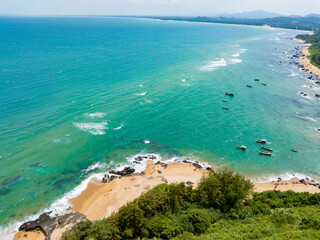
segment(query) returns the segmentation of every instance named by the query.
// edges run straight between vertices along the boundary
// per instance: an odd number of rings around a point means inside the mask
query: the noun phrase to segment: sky
[[[172,15],[179,16],[211,16],[222,13],[232,13],[257,10],[261,10],[278,13],[286,15],[304,15],[312,13],[316,13],[320,14],[320,0],[0,0],[0,14],[3,15],[157,15],[168,16]]]

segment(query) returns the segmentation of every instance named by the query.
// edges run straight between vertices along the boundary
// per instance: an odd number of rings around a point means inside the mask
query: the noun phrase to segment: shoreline
[[[80,209],[79,211],[89,211],[91,205],[94,205],[98,199],[94,199],[93,196],[98,198],[101,197],[101,193],[106,194],[107,188],[104,186],[107,185],[110,191],[110,195],[114,188],[108,184],[101,184],[100,180],[94,178],[89,181],[87,186],[83,192],[77,197],[70,200],[71,201],[80,201],[77,203],[75,202],[73,210]],[[299,190],[301,186],[302,191],[305,191],[306,187],[301,184],[296,185],[299,179],[294,178],[287,181],[273,182],[256,183],[259,187],[259,189],[266,189],[260,191],[272,190],[269,188],[277,188],[277,190],[286,191],[281,189],[286,189],[291,187],[295,187],[295,190]],[[124,189],[126,197],[132,198],[139,191],[128,191],[131,189]],[[215,23],[210,23],[213,24],[230,25],[234,25],[252,27],[264,27],[261,26],[233,24]],[[113,208],[117,210],[120,206],[111,206],[107,213],[102,213],[108,215]],[[278,29],[298,31],[304,31],[302,30],[276,28]],[[39,236],[39,232],[34,232],[35,236]],[[130,190],[136,190],[140,187],[135,187]],[[98,212],[101,210],[98,208],[93,212]],[[116,179],[115,181],[120,180],[125,178],[124,176],[120,179]],[[175,21],[173,20],[160,20],[163,21]],[[81,201],[80,196],[83,195],[83,199]],[[147,179],[147,182],[151,181],[151,179]],[[185,21],[186,23],[190,23],[189,21]],[[116,181],[114,185],[118,185]],[[202,23],[202,22],[193,22],[196,23]],[[93,197],[88,198],[88,196],[92,196]],[[25,237],[23,233],[21,236]],[[176,22],[182,22],[181,20]],[[128,188],[127,186],[122,188]],[[148,19],[151,20],[156,20],[154,19]],[[157,179],[153,180],[156,182]],[[144,191],[143,188],[141,193]],[[209,23],[203,22],[204,23],[211,24]],[[21,239],[20,237],[16,239]],[[22,239],[27,239],[26,237]],[[310,61],[307,58],[306,60]],[[91,214],[93,215],[97,213]],[[40,235],[40,239],[42,239]],[[138,185],[140,184],[135,184]],[[95,216],[98,217],[100,216]],[[36,238],[31,238],[34,239]]]
[[[215,167],[206,165],[201,165],[196,162],[187,161],[166,163],[161,161],[156,162],[148,160],[145,169],[139,173],[130,173],[124,176],[113,177],[112,181],[103,183],[101,179],[96,178],[92,178],[83,192],[78,196],[69,200],[72,205],[72,211],[78,213],[85,215],[91,221],[99,220],[109,216],[116,211],[122,206],[140,196],[143,192],[147,191],[157,185],[163,183],[169,184],[183,182],[189,185],[196,187],[203,175],[207,173],[209,169],[216,169]],[[275,181],[264,182],[258,183],[254,183],[254,192],[260,192],[272,190],[303,192],[320,193],[320,184],[307,178],[302,180],[296,177],[289,180],[282,180],[279,178]],[[39,231],[34,231],[28,232],[20,231],[15,235],[14,240],[32,240],[30,239],[45,240],[44,234]],[[53,232],[50,239],[57,240],[61,238],[62,233],[73,225],[57,227]]]
[[[86,189],[77,197],[70,200],[73,212],[79,212],[85,215],[88,219],[93,221],[108,217],[122,206],[138,197],[144,192],[162,183],[167,183],[169,184],[183,182],[187,185],[191,185],[196,187],[204,174],[208,173],[209,169],[218,169],[213,166],[204,168],[196,163],[188,162],[177,163],[177,162],[167,164],[160,162],[156,163],[150,161],[143,172],[115,178],[114,180],[108,183],[102,183],[101,180],[95,179],[89,183]],[[254,192],[261,192],[271,190],[275,190],[286,191],[291,190],[297,192],[301,192],[320,193],[320,185],[313,180],[306,179],[302,180],[296,177],[284,181],[280,178],[274,181],[264,182],[255,182],[251,180],[254,185]],[[310,185],[314,183],[316,185]]]
[[[297,41],[301,44],[305,45],[306,46],[299,51],[303,54],[299,57],[299,61],[302,66],[303,66],[302,69],[313,75],[315,75],[320,81],[320,70],[317,66],[313,65],[309,59],[308,60],[308,56],[310,56],[309,49],[312,45],[312,44],[307,43],[303,40],[297,38],[293,38],[291,39]]]
[[[178,22],[191,23],[211,24],[225,25],[238,26],[252,27],[267,28],[272,30],[273,29],[286,30],[302,32],[305,32],[311,35],[315,34],[314,33],[313,31],[307,30],[303,30],[286,28],[272,27],[268,25],[248,25],[244,24],[228,23],[221,23],[209,22],[191,21],[181,20],[176,20],[153,18],[134,17],[124,17],[127,18],[131,18],[143,20],[147,20],[162,21]],[[121,18],[123,17],[118,17]]]

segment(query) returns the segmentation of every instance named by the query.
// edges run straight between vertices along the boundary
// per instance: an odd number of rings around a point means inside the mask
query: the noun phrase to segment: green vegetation
[[[269,191],[261,193],[252,193],[253,185],[241,175],[233,173],[230,169],[222,169],[216,172],[211,172],[201,180],[199,186],[195,189],[182,183],[173,185],[163,184],[159,185],[145,193],[135,200],[120,208],[118,212],[108,218],[95,222],[87,221],[78,223],[74,229],[64,233],[63,240],[77,240],[94,239],[98,240],[137,239],[167,239],[182,240],[205,239],[319,239],[320,233],[320,194]]]
[[[227,24],[235,24],[252,25],[259,26],[268,25],[272,27],[303,30],[314,31],[315,35],[298,35],[297,38],[304,40],[308,43],[310,43],[313,45],[309,48],[310,56],[309,58],[313,65],[320,67],[320,17],[308,16],[310,17],[280,17],[260,19],[234,18],[230,18],[218,17],[214,18],[206,17],[157,17],[158,19],[165,20],[185,21],[198,22],[222,23]]]
[[[155,18],[163,20],[189,21],[194,22],[209,22],[213,23],[236,24],[252,25],[259,26],[268,25],[274,27],[292,29],[306,30],[311,31],[315,31],[320,28],[320,18],[316,17],[280,17],[260,19],[235,18],[230,18],[218,17],[214,18],[206,17],[146,17],[149,18]]]
[[[309,58],[313,64],[319,67],[320,67],[320,31],[318,28],[318,31],[313,35],[299,35],[296,37],[305,41],[308,43],[312,44],[312,45],[309,49],[310,56]]]

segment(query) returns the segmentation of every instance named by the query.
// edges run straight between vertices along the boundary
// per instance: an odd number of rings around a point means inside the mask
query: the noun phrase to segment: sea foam
[[[228,60],[229,65],[230,64],[235,64],[240,63],[243,61],[240,59],[232,59]]]
[[[82,131],[91,133],[93,135],[102,135],[106,134],[105,130],[108,129],[107,124],[108,126],[108,122],[95,123],[91,122],[85,123],[74,122],[73,125],[78,128]]]
[[[106,114],[102,112],[98,112],[94,113],[88,113],[85,115],[93,119],[96,118],[103,118]]]
[[[310,180],[314,179],[311,177],[300,173],[286,172],[285,173],[279,174],[278,175],[274,174],[267,174],[260,176],[252,177],[251,180],[256,183],[264,183],[268,182],[277,181],[279,177],[281,180],[283,180],[287,181],[293,178],[304,179],[309,178]]]
[[[113,129],[114,130],[120,130],[124,125],[125,124],[121,124],[121,125]]]
[[[139,96],[143,96],[147,94],[147,90],[146,92],[141,93],[137,93],[133,95]]]
[[[311,117],[303,116],[296,114],[296,117],[301,119],[304,120],[310,121],[317,122],[317,120]]]
[[[222,58],[219,60],[207,62],[209,63],[205,65],[198,68],[198,70],[203,71],[213,71],[218,68],[220,67],[224,67],[227,66],[227,62],[223,59],[225,58]]]

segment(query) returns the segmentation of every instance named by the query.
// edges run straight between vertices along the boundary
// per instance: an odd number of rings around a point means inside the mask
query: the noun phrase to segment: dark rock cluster
[[[77,213],[71,213],[60,216],[54,217],[52,217],[49,215],[51,212],[47,213],[44,213],[37,218],[36,220],[23,223],[19,228],[19,231],[27,231],[25,232],[31,231],[38,230],[42,232],[45,236],[45,240],[50,240],[52,232],[56,229],[58,228],[62,228],[68,225],[75,225],[77,222],[87,220],[87,219],[83,214]]]
[[[112,174],[123,176],[126,176],[131,174],[135,172],[135,169],[130,167],[125,167],[123,170],[119,171],[115,171],[113,170],[109,172]]]

